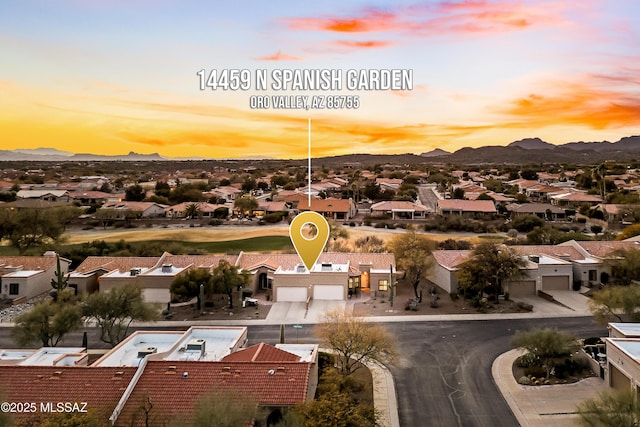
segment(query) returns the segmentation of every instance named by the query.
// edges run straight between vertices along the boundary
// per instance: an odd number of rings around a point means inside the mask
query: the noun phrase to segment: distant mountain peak
[[[555,145],[546,142],[537,137],[532,138],[526,138],[510,143],[507,147],[517,147],[528,150],[547,149],[552,149],[556,147]]]
[[[431,151],[420,154],[420,156],[425,157],[434,157],[447,155],[451,154],[451,153],[445,150],[438,148],[432,150]]]

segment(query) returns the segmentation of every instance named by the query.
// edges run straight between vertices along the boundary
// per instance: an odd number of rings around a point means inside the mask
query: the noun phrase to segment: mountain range
[[[407,163],[434,162],[474,164],[491,163],[515,164],[532,163],[591,163],[609,160],[619,160],[640,159],[640,135],[621,138],[615,142],[604,141],[598,142],[572,142],[556,145],[544,141],[537,137],[518,140],[504,146],[485,146],[476,148],[466,147],[451,153],[439,148],[417,155],[412,154],[382,155],[352,154],[325,158],[333,161],[350,162],[398,162]],[[132,152],[125,155],[110,156],[84,153],[76,154],[51,148],[41,148],[31,149],[0,150],[0,161],[155,161],[206,160],[201,157],[166,158],[157,153],[143,154]],[[246,158],[240,160],[251,161],[257,158]]]

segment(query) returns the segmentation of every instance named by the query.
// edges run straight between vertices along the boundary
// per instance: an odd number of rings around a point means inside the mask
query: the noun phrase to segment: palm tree
[[[193,218],[200,217],[201,213],[201,211],[200,206],[196,203],[191,203],[187,205],[186,206],[184,212],[185,217],[188,218]]]

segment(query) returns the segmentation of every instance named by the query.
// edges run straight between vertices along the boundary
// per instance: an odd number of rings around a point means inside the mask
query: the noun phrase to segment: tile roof
[[[165,206],[165,210],[177,212],[184,212],[188,206],[192,204],[196,204],[200,212],[213,212],[217,209],[223,207],[228,207],[223,204],[213,204],[205,202],[184,202],[182,203],[166,207]]]
[[[237,351],[226,356],[220,361],[225,362],[295,362],[300,361],[300,357],[294,354],[277,348],[265,343],[261,343],[244,349]]]
[[[136,212],[143,212],[152,207],[155,206],[159,207],[163,209],[167,206],[153,202],[147,202],[139,201],[141,202],[131,201],[108,201],[101,207],[104,208],[127,209]]]
[[[312,363],[306,362],[215,362],[160,361],[149,361],[116,422],[115,426],[144,426],[144,418],[133,419],[139,410],[139,402],[149,399],[155,410],[168,420],[178,417],[187,424],[191,421],[194,409],[199,399],[212,392],[230,394],[235,391],[239,392],[241,398],[248,400],[252,395],[260,406],[291,406],[306,401]],[[186,379],[182,373],[188,373]]]
[[[4,394],[4,400],[12,402],[34,402],[39,406],[40,402],[87,402],[86,410],[101,412],[106,417],[110,416],[137,369],[130,367],[83,367],[77,366],[71,367],[49,366],[13,366],[0,366],[0,388]],[[11,414],[16,418],[27,418],[32,415],[39,415],[39,408],[37,414],[19,413]]]
[[[476,212],[495,213],[496,210],[494,202],[490,200],[470,200],[448,199],[444,199],[442,200],[438,200],[438,209],[443,210],[459,210],[465,212]]]
[[[506,207],[508,210],[519,213],[546,213],[547,210],[549,210],[553,213],[558,214],[564,214],[565,210],[557,206],[546,203],[526,203],[522,204],[512,204]]]
[[[610,257],[614,251],[626,249],[640,249],[640,245],[632,241],[577,241],[576,243],[589,253],[590,255],[602,258]]]
[[[471,250],[437,250],[432,252],[432,255],[436,262],[441,265],[450,269],[455,268],[466,261],[471,256],[472,252]]]
[[[0,268],[7,267],[17,267],[22,266],[22,270],[47,270],[51,268],[55,268],[56,262],[56,256],[2,256],[0,259]]]
[[[328,199],[311,199],[311,210],[319,212],[349,212],[352,203],[350,200],[344,199],[326,198]],[[309,210],[309,206],[308,199],[299,200],[298,209],[303,210]]]
[[[327,262],[325,263],[345,264],[349,262],[351,267],[358,268],[360,264],[371,264],[373,269],[388,269],[390,265],[395,265],[395,258],[393,254],[389,253],[331,253],[323,252],[318,259],[318,263]],[[242,268],[248,270],[256,269],[262,265],[272,267],[274,270],[281,266],[285,270],[292,270],[294,267],[302,262],[297,254],[270,254],[242,253],[237,264]]]
[[[107,271],[118,271],[123,272],[128,271],[132,268],[152,268],[160,259],[160,257],[121,257],[99,256],[88,256],[75,270],[75,272],[86,274],[101,268]]]
[[[237,255],[179,255],[165,254],[162,260],[162,264],[171,264],[176,267],[180,268],[184,268],[192,265],[197,268],[200,267],[209,267],[216,268],[221,260],[227,260],[231,265],[235,264],[238,257]]]
[[[372,211],[389,211],[398,210],[421,211],[428,211],[428,208],[422,205],[407,201],[382,201],[372,205],[371,208]]]
[[[557,258],[566,259],[573,261],[580,260],[584,260],[585,258],[583,254],[575,248],[571,246],[547,245],[515,245],[509,247],[520,255],[524,256],[533,255],[544,255]]]

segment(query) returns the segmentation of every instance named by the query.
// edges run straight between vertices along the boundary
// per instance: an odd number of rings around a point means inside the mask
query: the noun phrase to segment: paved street
[[[427,184],[418,186],[418,198],[419,202],[430,210],[430,212],[436,212],[437,208],[437,201],[438,199],[436,195],[433,190],[435,188],[435,184]]]
[[[564,318],[479,320],[412,322],[399,321],[384,323],[386,328],[396,337],[401,358],[390,368],[396,383],[400,425],[407,427],[427,425],[436,426],[513,426],[519,424],[493,381],[491,369],[494,358],[510,349],[511,336],[519,329],[528,329],[535,326],[553,326],[573,333],[581,337],[593,336],[606,334],[606,329],[595,325],[590,317]],[[254,325],[249,325],[249,345],[261,342],[278,343],[280,330],[278,325]],[[288,342],[319,342],[313,334],[313,325],[305,324],[300,330],[287,325],[285,335]],[[0,348],[14,348],[10,333],[12,328],[0,328]],[[82,332],[75,332],[65,339],[63,345],[80,346],[82,341]],[[89,341],[92,347],[107,347],[99,342],[97,328],[88,328]],[[188,325],[167,327],[145,327],[140,329],[186,329]]]

